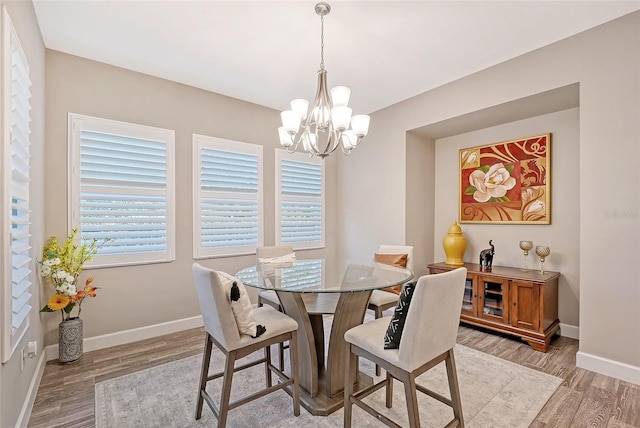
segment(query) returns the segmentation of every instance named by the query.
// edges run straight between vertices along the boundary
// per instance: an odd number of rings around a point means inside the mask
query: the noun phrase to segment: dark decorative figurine
[[[492,247],[489,249],[485,249],[480,252],[479,258],[479,262],[481,271],[491,271],[492,264],[495,251],[494,246],[491,239],[488,244]]]

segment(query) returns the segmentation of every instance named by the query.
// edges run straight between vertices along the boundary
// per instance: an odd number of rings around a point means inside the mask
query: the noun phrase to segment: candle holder
[[[540,271],[541,275],[544,274],[544,266],[545,258],[549,256],[550,254],[550,248],[547,246],[536,246],[535,250],[536,254],[540,257],[541,266]]]
[[[520,270],[526,271],[529,271],[528,264],[528,254],[531,249],[533,249],[533,242],[531,241],[523,240],[519,242],[519,246],[522,251],[523,249],[524,255],[524,268]]]

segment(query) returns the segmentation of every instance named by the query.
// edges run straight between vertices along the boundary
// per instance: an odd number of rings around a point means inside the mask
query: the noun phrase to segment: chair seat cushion
[[[257,338],[252,338],[246,335],[241,335],[239,341],[233,345],[231,350],[240,348],[267,340],[281,334],[297,330],[298,326],[297,322],[292,318],[276,310],[269,306],[262,306],[264,307],[255,308],[253,312],[257,323],[266,327],[266,331],[262,335]]]
[[[379,318],[352,328],[346,332],[344,337],[346,342],[353,344],[376,356],[377,356],[393,365],[401,368],[410,372],[410,367],[400,361],[399,356],[399,349],[385,349],[383,339],[390,321],[392,317],[388,316]]]
[[[280,302],[277,295],[275,291],[271,290],[261,290],[259,293],[259,297],[262,299],[267,300],[274,303],[275,304],[279,306]]]
[[[377,306],[382,306],[387,305],[392,303],[394,304],[398,301],[399,295],[394,293],[381,290],[374,290],[371,295],[369,302],[369,304]]]

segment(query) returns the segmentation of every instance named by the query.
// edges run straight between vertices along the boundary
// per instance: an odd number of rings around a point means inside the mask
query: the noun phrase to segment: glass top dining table
[[[258,289],[275,291],[284,312],[298,322],[298,352],[300,367],[301,403],[312,415],[328,415],[343,406],[345,344],[344,335],[348,329],[363,323],[369,299],[374,290],[403,284],[413,279],[412,271],[380,263],[333,259],[300,259],[292,262],[275,264],[264,263],[242,269],[235,275],[244,285]],[[352,379],[356,391],[372,384],[372,378],[362,373]],[[333,315],[328,344],[328,352],[325,354],[324,317],[327,313]]]
[[[351,260],[329,259],[300,259],[292,262],[282,263],[263,263],[245,268],[236,273],[236,277],[248,286],[260,289],[299,293],[337,293],[370,291],[403,284],[413,278],[412,272],[403,268],[374,262],[360,262]]]

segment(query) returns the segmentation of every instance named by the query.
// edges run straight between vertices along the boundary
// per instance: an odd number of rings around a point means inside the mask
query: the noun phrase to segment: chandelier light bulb
[[[331,96],[332,102],[334,107],[347,106],[349,101],[351,92],[350,88],[343,86],[337,86],[331,89]]]
[[[282,122],[284,129],[288,134],[293,135],[297,133],[300,127],[300,124],[302,119],[300,114],[292,110],[282,111],[281,116]]]
[[[295,99],[291,101],[291,110],[281,112],[282,127],[278,129],[280,144],[290,153],[295,152],[299,146],[311,156],[317,156],[324,158],[340,147],[345,155],[349,154],[361,141],[368,133],[370,119],[368,115],[360,115],[352,116],[352,110],[348,105],[351,93],[351,89],[345,86],[336,86],[329,91],[327,83],[327,72],[324,66],[324,17],[329,14],[331,8],[327,3],[321,2],[315,5],[315,13],[321,17],[321,38],[320,51],[321,55],[320,68],[318,72],[317,89],[316,95],[311,107],[309,102],[304,99]]]
[[[305,120],[307,118],[309,103],[307,100],[303,99],[295,99],[290,102],[291,108],[291,109],[299,114],[300,114],[302,120]]]
[[[345,131],[349,126],[351,119],[352,109],[347,106],[341,106],[337,107],[334,107],[331,112],[331,119],[333,123],[334,127],[337,131]]]
[[[283,147],[288,148],[292,146],[293,142],[290,133],[289,135],[283,126],[278,128],[280,143]]]
[[[368,132],[370,121],[370,117],[367,115],[357,115],[352,117],[351,122],[351,128],[356,135],[360,137],[366,136]]]
[[[358,137],[356,135],[352,130],[349,130],[342,133],[341,141],[345,150],[350,150],[356,147],[356,142]]]

